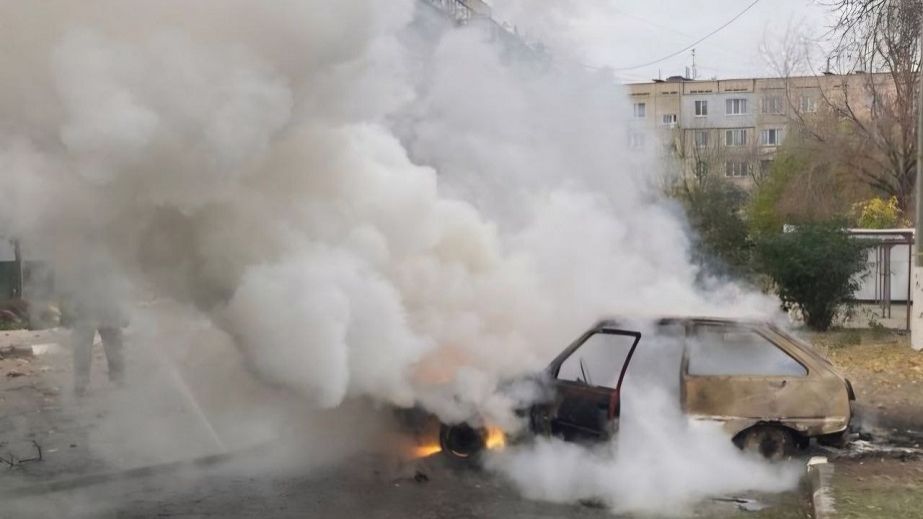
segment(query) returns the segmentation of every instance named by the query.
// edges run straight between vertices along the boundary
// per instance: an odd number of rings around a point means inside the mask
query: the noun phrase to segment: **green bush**
[[[852,300],[852,295],[858,288],[860,279],[858,275],[866,269],[866,248],[873,244],[866,240],[859,241],[850,238],[839,223],[826,222],[801,225],[792,232],[762,235],[755,241],[755,251],[758,268],[772,279],[784,306],[800,310],[807,325],[813,329],[822,331],[828,329],[839,308]]]
[[[792,181],[804,167],[803,160],[796,156],[785,148],[781,148],[772,163],[769,174],[755,190],[747,210],[749,228],[751,235],[758,235],[764,233],[777,233],[781,231],[788,215],[780,214],[779,203],[784,197]]]
[[[744,274],[750,262],[750,244],[747,226],[742,217],[743,209],[747,201],[747,194],[739,188],[721,179],[710,179],[710,181],[684,193],[682,200],[685,206],[690,225],[695,232],[691,254],[694,262],[707,267],[712,272],[724,271],[735,274]]]

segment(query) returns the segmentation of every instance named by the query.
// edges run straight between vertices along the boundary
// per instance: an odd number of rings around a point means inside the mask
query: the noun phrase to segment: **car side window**
[[[733,375],[750,376],[807,376],[807,369],[775,344],[753,330],[747,328],[706,325],[695,327],[687,341],[688,371],[689,375],[710,376]]]
[[[576,381],[590,385],[614,388],[617,384],[620,371],[635,340],[634,336],[615,334],[599,331],[590,336],[562,362],[557,376],[558,380]]]

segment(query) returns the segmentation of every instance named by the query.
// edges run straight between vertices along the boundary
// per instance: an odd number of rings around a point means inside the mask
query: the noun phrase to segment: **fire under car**
[[[678,392],[681,408],[690,418],[720,422],[738,447],[759,453],[770,459],[784,458],[807,446],[812,437],[822,444],[843,446],[851,419],[851,402],[856,399],[851,384],[837,372],[829,361],[810,346],[774,325],[765,322],[707,318],[664,318],[656,321],[648,338],[614,320],[601,320],[563,350],[534,381],[541,385],[547,397],[521,412],[528,415],[530,433],[558,437],[568,441],[585,442],[606,441],[618,431],[623,384],[637,347],[645,348],[645,340],[666,342],[678,349]],[[465,460],[474,458],[488,443],[489,431],[464,424],[441,424],[439,439],[442,453],[452,458]]]

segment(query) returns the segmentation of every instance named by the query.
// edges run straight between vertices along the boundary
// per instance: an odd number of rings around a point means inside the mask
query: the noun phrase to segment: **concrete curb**
[[[811,458],[807,464],[807,475],[809,483],[809,489],[811,497],[811,506],[814,519],[830,519],[836,517],[835,501],[832,492],[832,479],[834,471],[834,465],[828,462],[826,457],[817,456]]]

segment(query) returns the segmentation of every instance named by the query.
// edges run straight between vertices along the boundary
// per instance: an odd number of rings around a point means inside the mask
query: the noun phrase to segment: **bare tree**
[[[749,244],[747,228],[743,218],[743,209],[747,199],[747,193],[731,179],[727,178],[727,165],[730,160],[743,168],[735,170],[739,179],[752,173],[751,148],[731,149],[722,143],[724,135],[720,129],[675,129],[673,140],[679,173],[670,193],[683,203],[696,236],[692,252],[694,260],[717,271],[743,272],[749,260]]]
[[[681,171],[676,186],[680,196],[689,200],[694,200],[696,193],[705,190],[710,182],[714,182],[716,175],[724,165],[724,152],[717,139],[717,131],[710,129],[681,129],[676,130],[677,157],[680,162]],[[697,140],[696,132],[704,132],[704,141]]]
[[[768,67],[780,77],[786,78],[794,76],[812,74],[816,68],[813,64],[818,56],[826,53],[811,34],[812,29],[804,22],[791,21],[786,25],[784,33],[775,34],[771,37],[766,33],[759,47],[761,57]]]
[[[857,181],[852,172],[827,156],[818,155],[817,147],[812,143],[804,144],[811,138],[803,135],[792,135],[787,140],[775,164],[780,169],[789,168],[788,174],[794,179],[785,185],[776,206],[777,213],[789,222],[814,222],[835,219],[849,212],[853,203],[868,196],[869,188]]]
[[[896,197],[902,210],[907,211],[912,203],[915,175],[917,86],[921,63],[920,34],[923,0],[835,0],[829,4],[839,15],[834,28],[837,43],[832,58],[840,69],[852,70],[851,74],[843,76],[818,76],[816,92],[820,102],[817,106],[804,102],[804,95],[794,95],[798,89],[789,90],[789,105],[792,122],[803,132],[813,138],[824,160],[833,160],[853,172],[858,179],[882,194]]]
[[[705,191],[714,183],[748,179],[753,185],[759,185],[765,177],[766,171],[760,165],[760,157],[757,144],[758,134],[750,135],[745,146],[728,147],[725,143],[724,129],[708,128],[677,128],[673,134],[674,158],[678,160],[677,166],[679,170],[672,188],[673,194],[693,202],[697,193]]]

